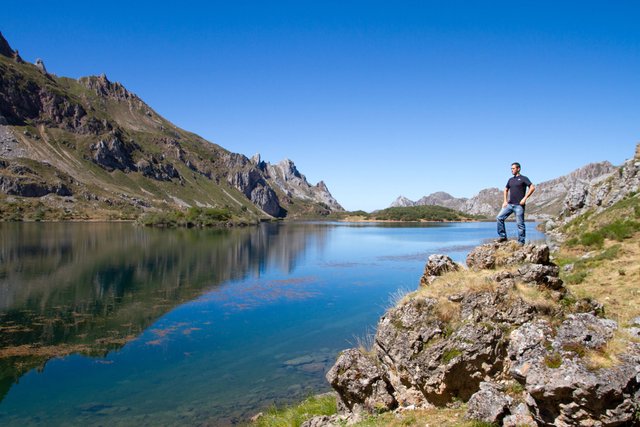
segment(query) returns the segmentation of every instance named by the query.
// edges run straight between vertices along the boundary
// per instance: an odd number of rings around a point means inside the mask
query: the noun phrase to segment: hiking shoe
[[[493,241],[496,243],[502,243],[507,241],[509,240],[505,237],[500,237],[496,239]]]

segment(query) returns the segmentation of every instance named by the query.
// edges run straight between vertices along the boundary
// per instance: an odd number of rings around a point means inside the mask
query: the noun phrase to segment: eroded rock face
[[[373,412],[393,409],[398,405],[390,390],[390,384],[384,371],[371,359],[356,349],[350,349],[343,352],[339,357],[336,363],[327,374],[327,379],[331,385],[339,393],[339,403],[350,412],[358,412],[362,410]]]
[[[284,212],[281,206],[277,195],[272,188],[268,185],[260,171],[255,166],[247,170],[233,174],[229,177],[228,182],[240,191],[256,205],[268,214],[276,217],[280,217],[284,216]]]
[[[607,173],[588,181],[582,181],[568,191],[563,203],[563,208],[558,220],[547,224],[547,231],[561,226],[589,210],[599,212],[628,196],[637,193],[640,189],[640,144],[638,144],[633,158],[627,160],[618,168],[612,167]]]
[[[102,140],[91,146],[91,148],[93,155],[93,161],[100,166],[107,170],[112,171],[117,169],[126,172],[135,171],[137,169],[131,158],[131,152],[132,148],[127,146],[118,136],[115,136],[106,141]]]
[[[630,425],[639,406],[640,386],[640,344],[629,342],[627,351],[619,357],[620,363],[612,367],[595,367],[589,365],[587,351],[601,349],[610,341],[617,326],[614,321],[600,318],[587,313],[568,316],[555,333],[548,321],[540,320],[524,325],[512,332],[508,351],[510,362],[510,374],[524,385],[527,395],[527,405],[535,420],[542,425]]]

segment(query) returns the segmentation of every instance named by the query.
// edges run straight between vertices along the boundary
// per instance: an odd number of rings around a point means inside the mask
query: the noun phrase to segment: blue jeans
[[[515,213],[516,218],[516,222],[518,230],[518,241],[523,244],[525,243],[525,237],[526,235],[524,218],[525,208],[524,206],[517,204],[509,204],[503,208],[497,217],[497,231],[499,236],[503,238],[507,238],[505,227],[505,219],[513,213]]]

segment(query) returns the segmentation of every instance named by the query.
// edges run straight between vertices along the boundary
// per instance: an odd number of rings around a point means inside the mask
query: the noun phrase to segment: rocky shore
[[[304,426],[329,426],[355,422],[370,414],[419,408],[450,407],[466,403],[466,419],[511,426],[532,425],[591,425],[595,426],[636,425],[640,401],[640,317],[629,325],[621,325],[603,315],[602,305],[589,299],[578,298],[571,294],[559,277],[559,267],[552,262],[547,245],[527,245],[520,247],[514,242],[484,244],[475,249],[467,256],[466,269],[444,255],[433,255],[429,258],[418,290],[408,295],[396,306],[387,311],[379,321],[373,345],[370,349],[354,348],[343,351],[327,375],[327,379],[337,394],[338,415],[311,418]]]

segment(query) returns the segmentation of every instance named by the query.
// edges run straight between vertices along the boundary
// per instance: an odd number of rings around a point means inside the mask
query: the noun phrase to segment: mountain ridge
[[[574,192],[576,188],[583,188],[594,182],[605,179],[618,169],[608,161],[603,161],[588,164],[562,176],[536,184],[536,190],[527,205],[527,216],[532,219],[545,220],[557,216],[562,212],[566,196]],[[467,214],[476,215],[494,216],[500,211],[503,200],[503,190],[493,187],[480,190],[477,194],[470,198],[457,198],[446,192],[440,191],[424,196],[415,202],[403,196],[399,196],[389,207],[404,206],[438,205],[458,210]]]
[[[343,209],[330,193],[324,181],[312,186],[289,159],[286,168],[260,167],[244,155],[232,152],[195,134],[179,128],[157,113],[140,98],[120,83],[110,81],[105,74],[74,79],[56,76],[48,72],[40,59],[36,65],[23,62],[0,32],[0,197],[6,202],[0,212],[0,219],[133,219],[145,212],[201,207],[223,208],[239,221],[254,221],[264,219],[328,214]]]

